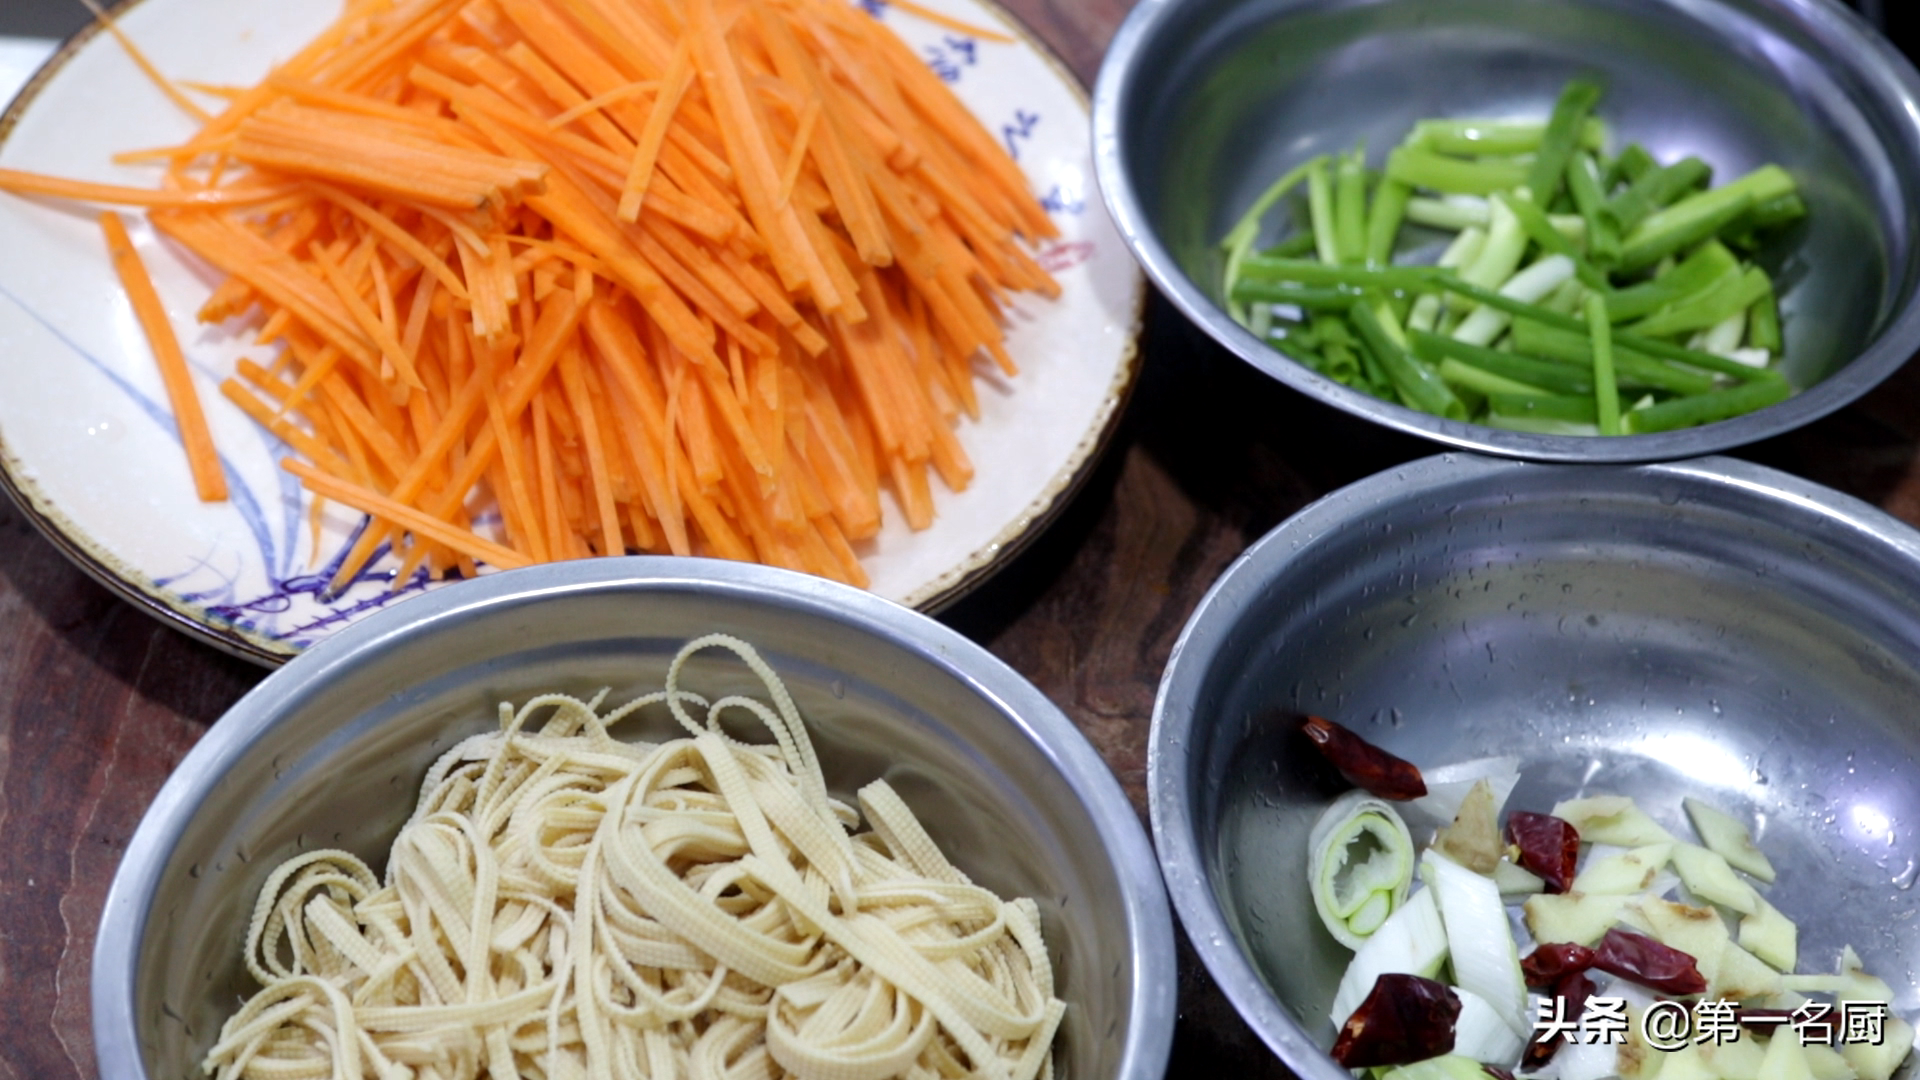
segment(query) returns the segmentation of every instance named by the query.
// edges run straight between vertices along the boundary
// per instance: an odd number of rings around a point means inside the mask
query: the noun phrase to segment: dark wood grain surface
[[[1109,454],[1062,518],[1010,567],[944,617],[991,648],[1064,708],[1103,754],[1144,816],[1146,741],[1154,690],[1173,641],[1210,582],[1247,544],[1320,494],[1436,448],[1337,414],[1275,385],[1222,352],[1156,298],[1148,307],[1142,380]],[[217,717],[262,677],[263,671],[194,642],[114,596],[73,567],[0,494],[0,1079],[73,1080],[95,1076],[88,1003],[91,944],[107,887],[138,819],[171,769]],[[1746,449],[1738,455],[1828,483],[1920,525],[1920,369],[1909,367],[1853,407],[1791,436]],[[1225,1002],[1183,943],[1179,1021],[1170,1076],[1288,1076]],[[1005,0],[1089,82],[1129,0]]]

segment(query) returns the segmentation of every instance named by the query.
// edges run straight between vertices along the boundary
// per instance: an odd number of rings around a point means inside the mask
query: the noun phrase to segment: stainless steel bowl
[[[1833,0],[1148,0],[1135,8],[1108,48],[1094,100],[1096,170],[1107,206],[1152,280],[1192,320],[1249,363],[1302,393],[1378,423],[1454,446],[1542,461],[1639,461],[1690,457],[1756,441],[1805,424],[1855,400],[1920,350],[1920,219],[1920,74],[1883,39]],[[1439,419],[1351,390],[1272,350],[1218,308],[1219,240],[1258,193],[1294,163],[1365,141],[1375,165],[1420,116],[1546,115],[1566,78],[1597,74],[1608,89],[1601,107],[1619,141],[1639,140],[1664,161],[1697,153],[1723,180],[1770,161],[1794,173],[1810,208],[1806,225],[1765,255],[1782,271],[1787,376],[1805,391],[1785,403],[1733,420],[1672,433],[1606,438],[1531,435]]]
[[[748,638],[781,673],[802,709],[834,791],[843,794],[882,775],[901,793],[954,861],[987,888],[1037,899],[1067,1010],[1057,1051],[1068,1076],[1154,1080],[1165,1068],[1174,1017],[1175,956],[1166,899],[1144,831],[1116,781],[1083,736],[1037,690],[978,646],[928,618],[853,589],[767,567],[689,559],[629,558],[569,562],[496,575],[425,595],[343,631],[266,679],[215,725],[164,786],[131,842],[106,903],[93,961],[93,1024],[103,1078],[191,1077],[225,1019],[253,989],[239,955],[255,894],[274,864],[307,847],[345,847],[379,867],[431,761],[460,738],[496,725],[496,703],[552,688],[626,694],[660,686],[668,659],[689,639],[719,629]],[[742,679],[742,665],[717,657],[686,682],[717,690]]]
[[[1920,828],[1920,534],[1864,503],[1769,469],[1723,458],[1627,468],[1529,464],[1450,455],[1421,460],[1337,491],[1270,532],[1229,569],[1197,609],[1175,647],[1158,694],[1150,743],[1148,780],[1154,837],[1174,905],[1201,959],[1251,1026],[1302,1080],[1349,1080],[1324,1052],[1334,1034],[1326,1012],[1350,954],[1321,927],[1305,885],[1307,830],[1333,793],[1305,738],[1262,717],[1273,706],[1325,714],[1411,761],[1434,765],[1494,754],[1520,755],[1523,778],[1509,806],[1542,811],[1576,793],[1626,793],[1684,834],[1680,798],[1693,793],[1759,823],[1757,838],[1780,872],[1768,899],[1800,922],[1801,969],[1831,971],[1845,943],[1896,987],[1903,1016],[1920,1007],[1920,932],[1914,886]]]

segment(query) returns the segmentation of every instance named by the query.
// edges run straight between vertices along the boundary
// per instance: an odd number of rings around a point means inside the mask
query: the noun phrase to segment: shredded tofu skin
[[[800,715],[780,678],[747,643],[718,633],[689,642],[673,660],[663,689],[601,713],[605,690],[589,701],[554,693],[501,709],[501,730],[467,739],[430,768],[417,808],[394,842],[384,883],[354,854],[333,850],[304,853],[278,867],[262,888],[246,938],[246,965],[263,988],[227,1022],[203,1067],[221,1080],[323,1078],[778,1078],[861,1080],[974,1076],[1018,1080],[1052,1076],[1050,1045],[1063,1013],[1033,900],[1002,900],[950,864],[897,793],[879,779],[858,791],[858,810],[830,796]],[[729,696],[710,702],[678,685],[687,658],[713,647],[731,650],[764,682],[765,697]],[[608,728],[651,705],[665,705],[688,735],[659,745],[622,742]],[[774,734],[773,745],[747,744],[722,732],[722,715],[751,713]]]

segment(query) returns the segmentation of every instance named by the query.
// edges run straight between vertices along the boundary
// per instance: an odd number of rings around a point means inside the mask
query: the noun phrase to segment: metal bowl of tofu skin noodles
[[[464,581],[370,616],[273,673],[214,724],[161,790],[130,844],[106,903],[92,968],[93,1020],[101,1076],[110,1080],[195,1078],[222,1025],[257,988],[241,961],[256,894],[275,865],[305,849],[344,848],[381,873],[396,832],[414,808],[427,767],[463,737],[499,728],[498,703],[558,690],[586,699],[605,686],[610,706],[663,686],[668,664],[688,641],[719,631],[749,642],[784,681],[804,719],[831,794],[844,799],[880,777],[894,788],[956,867],[1003,898],[1033,898],[1065,1011],[1053,1047],[1055,1068],[1076,1077],[1159,1080],[1170,1050],[1176,985],[1171,919],[1146,833],[1112,773],[1072,723],[1029,683],[977,645],[926,616],[850,587],[771,567],[694,558],[619,557],[550,564]],[[709,695],[767,693],[737,657],[714,651],[688,660],[685,686]],[[614,737],[657,741],[685,734],[662,709],[615,727]],[[728,719],[728,731],[749,742],[771,741],[765,729]]]

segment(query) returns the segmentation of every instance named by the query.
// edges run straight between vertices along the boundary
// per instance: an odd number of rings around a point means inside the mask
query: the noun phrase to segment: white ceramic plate
[[[234,331],[197,324],[194,314],[218,277],[137,222],[132,231],[190,357],[234,496],[227,504],[205,505],[195,498],[157,370],[111,268],[91,208],[0,196],[0,479],[47,534],[82,566],[131,599],[223,648],[268,662],[283,660],[363,614],[427,585],[366,581],[329,603],[316,595],[327,565],[362,523],[357,515],[335,510],[315,546],[305,525],[305,492],[274,463],[286,449],[221,398],[216,387],[240,354],[262,355]],[[1003,28],[1020,39],[1015,45],[974,40],[872,0],[860,4],[902,34],[1016,156],[1064,234],[1038,254],[1065,288],[1058,302],[1022,297],[1011,317],[1010,351],[1024,370],[1017,379],[984,381],[980,422],[963,424],[960,436],[978,471],[973,487],[961,494],[938,491],[935,526],[913,534],[890,505],[887,526],[861,553],[876,593],[912,606],[936,610],[985,577],[1041,529],[1090,468],[1132,383],[1143,280],[1102,208],[1093,186],[1086,98],[1064,67],[1001,11],[977,0],[924,0],[929,6],[975,25]],[[0,166],[142,186],[155,183],[153,171],[110,164],[114,152],[179,142],[196,126],[163,98],[107,35],[82,36],[36,75],[0,122]],[[122,8],[122,25],[169,76],[216,84],[251,84],[335,17],[339,0],[142,0]]]

